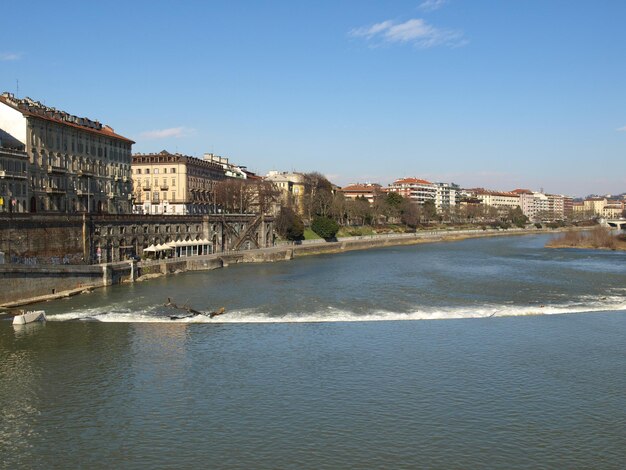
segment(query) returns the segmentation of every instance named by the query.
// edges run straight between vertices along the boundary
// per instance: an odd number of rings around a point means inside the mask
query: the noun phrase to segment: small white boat
[[[15,325],[21,325],[38,321],[45,321],[46,319],[45,311],[41,310],[35,311],[28,311],[19,315],[14,316],[12,324]]]

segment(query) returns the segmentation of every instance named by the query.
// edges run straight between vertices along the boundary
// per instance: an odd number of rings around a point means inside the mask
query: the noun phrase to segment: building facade
[[[374,183],[355,183],[339,189],[346,199],[354,200],[358,198],[365,198],[371,205],[376,197],[382,194],[382,186],[378,184]]]
[[[584,210],[589,213],[596,215],[602,215],[604,207],[608,204],[607,198],[603,197],[594,197],[592,198],[588,198],[584,200]]]
[[[115,133],[113,129],[96,121],[72,115],[27,98],[19,99],[7,92],[0,95],[0,125],[3,141],[7,139],[21,144],[28,157],[28,212],[51,212],[72,213],[76,212],[129,214],[131,208],[132,189],[131,172],[131,150],[133,141]]]
[[[179,154],[172,154],[164,150],[156,154],[135,154],[132,158],[132,175],[134,191],[134,212],[142,214],[167,214],[171,215],[204,214],[217,212],[214,189],[216,183],[226,178],[222,165],[212,161]]]
[[[471,195],[478,200],[485,206],[489,206],[494,207],[499,210],[506,210],[513,209],[520,206],[520,199],[519,195],[513,192],[507,192],[487,190],[482,188],[470,190]]]
[[[460,199],[460,187],[453,183],[436,183],[436,190],[435,203],[438,211],[445,210],[454,209],[457,205]]]
[[[408,199],[418,204],[423,204],[427,201],[436,201],[437,189],[437,185],[428,181],[421,179],[410,177],[408,178],[402,178],[395,181],[386,188],[387,192],[395,192]]]
[[[27,212],[29,201],[28,160],[28,155],[25,151],[3,147],[0,141],[0,212],[17,213]]]
[[[305,179],[303,174],[292,172],[286,172],[270,171],[265,177],[264,179],[274,184],[281,194],[281,201],[283,205],[291,206],[298,214],[302,215],[304,210]]]

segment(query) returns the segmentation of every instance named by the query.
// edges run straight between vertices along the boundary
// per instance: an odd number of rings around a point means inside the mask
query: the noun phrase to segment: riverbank
[[[602,250],[621,251],[626,251],[626,235],[615,235],[606,227],[597,226],[585,233],[577,231],[568,231],[560,236],[552,239],[546,245],[547,248],[565,248],[588,249]]]
[[[0,316],[8,316],[7,310],[27,305],[69,296],[79,294],[86,290],[124,282],[146,281],[158,277],[190,271],[197,271],[217,269],[240,263],[264,263],[290,260],[297,257],[339,253],[348,251],[441,242],[451,242],[474,238],[529,235],[563,231],[563,229],[539,229],[532,229],[423,231],[405,234],[390,234],[343,238],[333,242],[327,242],[323,240],[311,240],[300,244],[286,243],[270,248],[223,253],[194,257],[139,262],[132,266],[132,262],[116,263],[116,269],[125,268],[127,275],[111,281],[103,282],[101,273],[92,283],[80,277],[79,285],[70,287],[73,267],[64,267],[62,274],[56,274],[52,266],[46,273],[53,279],[48,279],[45,285],[34,282],[45,268],[39,265],[37,275],[30,273],[28,267],[8,265],[0,266],[0,277],[5,281],[11,280],[12,286],[10,290],[5,290],[0,302]],[[87,269],[103,272],[111,271],[106,264],[94,266],[76,266],[75,271],[81,272]],[[58,277],[56,285],[54,279],[54,275]]]

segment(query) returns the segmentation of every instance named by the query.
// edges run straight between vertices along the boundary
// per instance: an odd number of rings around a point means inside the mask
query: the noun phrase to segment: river
[[[274,264],[232,266],[222,270],[189,273],[94,291],[89,294],[43,304],[50,321],[19,328],[0,321],[0,465],[4,468],[120,467],[127,468],[546,468],[624,468],[626,448],[626,252],[545,249],[545,234],[418,245],[303,258]],[[206,312],[224,306],[227,314],[212,319],[202,316],[173,321],[168,316],[185,313],[163,306],[167,298]]]

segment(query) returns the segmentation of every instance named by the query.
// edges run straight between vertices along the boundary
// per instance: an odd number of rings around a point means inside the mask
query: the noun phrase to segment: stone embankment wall
[[[482,230],[475,230],[422,231],[414,233],[375,235],[371,236],[347,237],[334,242],[327,242],[323,240],[312,240],[293,245],[294,257],[310,255],[338,253],[345,251],[358,250],[391,246],[397,246],[446,241],[451,241],[474,238],[541,233],[546,231],[534,229]]]
[[[42,266],[0,265],[0,306],[10,307],[22,304],[62,297],[72,295],[90,289],[130,281],[137,275],[137,263],[131,262],[125,262],[106,265]]]
[[[5,262],[28,265],[51,264],[56,265],[79,264],[83,261],[85,250],[85,243],[83,219],[82,215],[70,215],[66,216],[52,215],[16,214],[10,215],[4,214],[0,217],[0,251],[5,253]]]

